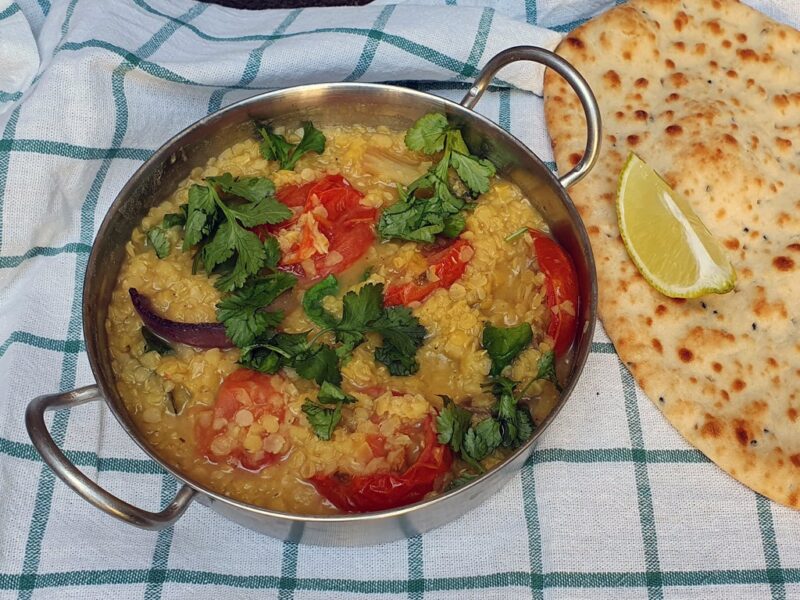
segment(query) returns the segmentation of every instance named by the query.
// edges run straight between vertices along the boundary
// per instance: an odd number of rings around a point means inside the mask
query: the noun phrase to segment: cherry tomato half
[[[423,280],[389,285],[385,291],[384,306],[407,305],[416,301],[422,301],[439,288],[449,289],[452,284],[462,277],[467,264],[473,253],[472,248],[468,241],[462,239],[458,239],[447,247],[427,257],[428,265],[433,267],[438,280],[434,281]]]
[[[318,475],[311,478],[311,482],[319,493],[339,509],[346,512],[369,512],[390,509],[420,501],[427,494],[441,484],[444,476],[449,470],[452,463],[452,454],[448,446],[438,443],[433,418],[428,416],[422,424],[424,435],[424,446],[415,462],[403,472],[385,472],[368,475],[351,475],[339,472],[329,475]]]
[[[576,316],[579,304],[579,293],[576,273],[572,261],[559,244],[542,232],[534,229],[529,229],[533,239],[533,247],[540,269],[545,274],[547,290],[546,294],[548,307],[551,315],[547,333],[554,341],[554,352],[559,355],[569,348],[575,336],[576,324]],[[571,310],[565,310],[563,302],[571,302]]]
[[[300,241],[287,251],[282,258],[280,268],[293,273],[308,282],[320,279],[332,273],[339,274],[356,262],[372,244],[375,238],[374,227],[377,215],[376,209],[363,206],[360,202],[364,195],[354,188],[340,175],[329,175],[317,181],[300,185],[284,186],[277,191],[277,199],[293,210],[293,216],[280,224],[258,226],[252,230],[263,240],[270,234],[275,235],[287,229],[300,228]],[[315,245],[315,235],[318,231],[328,240],[327,252],[320,252]]]
[[[280,375],[269,376],[247,369],[239,369],[230,374],[223,382],[218,392],[213,410],[205,407],[197,413],[195,432],[200,452],[209,460],[215,463],[226,463],[233,466],[255,471],[278,461],[288,450],[288,443],[277,431],[285,416],[285,397],[275,386]]]

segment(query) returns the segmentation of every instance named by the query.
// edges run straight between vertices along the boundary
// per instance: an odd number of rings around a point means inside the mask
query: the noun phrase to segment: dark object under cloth
[[[202,0],[205,2],[217,4],[227,7],[252,10],[318,7],[347,6],[357,6],[369,4],[372,0]]]

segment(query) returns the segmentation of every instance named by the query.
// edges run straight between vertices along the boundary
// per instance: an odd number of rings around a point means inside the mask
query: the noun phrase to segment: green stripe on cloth
[[[279,590],[279,600],[289,600],[294,597],[294,593],[297,583],[296,575],[297,571],[298,544],[290,542],[283,542],[281,573],[277,586]]]
[[[140,161],[146,161],[153,153],[152,149],[120,147],[116,148],[102,148],[83,146],[69,143],[35,139],[26,139],[0,139],[0,153],[19,152],[24,152],[67,157],[82,160],[91,160],[119,158]]]
[[[372,30],[374,33],[369,36],[364,46],[358,61],[354,69],[343,81],[355,81],[361,78],[368,69],[372,62],[382,37],[383,30],[395,9],[395,5],[387,5],[379,14],[373,24]]]
[[[11,93],[3,91],[0,91],[0,102],[14,102],[22,97],[22,92],[19,91]]]
[[[501,89],[499,97],[499,103],[498,124],[506,131],[510,133],[511,131],[511,91],[507,89]]]
[[[44,16],[48,16],[49,12],[51,8],[51,4],[49,0],[37,0],[38,3]]]
[[[293,581],[297,590],[362,594],[401,594],[416,586],[422,587],[425,592],[478,590],[492,588],[527,587],[530,576],[529,572],[519,571],[480,575],[442,578],[368,580],[346,579],[298,578]],[[125,585],[147,583],[150,569],[121,569],[117,570],[85,570],[38,574],[30,578],[32,587],[38,589],[72,586]],[[733,585],[768,585],[770,576],[767,569],[751,569],[726,570],[662,571],[664,586],[678,589],[686,587]],[[645,587],[647,579],[647,572],[560,572],[545,573],[542,579],[542,589],[556,588],[571,589],[593,588],[602,589]],[[163,582],[203,586],[226,586],[239,589],[279,589],[281,577],[260,575],[234,575],[182,569],[165,569]],[[0,574],[0,589],[19,589],[24,575]],[[787,583],[800,583],[800,568],[785,568],[783,574]]]
[[[235,36],[217,36],[206,33],[190,23],[157,10],[143,0],[134,0],[136,4],[151,13],[172,21],[178,22],[184,27],[202,39],[209,41],[233,42],[238,41],[265,41],[271,39],[283,39],[320,33],[339,33],[367,37],[374,35],[374,31],[369,29],[347,27],[321,28],[289,34],[270,34]],[[392,45],[417,57],[428,61],[442,68],[467,76],[477,76],[477,68],[469,68],[469,64],[465,63],[429,47],[396,35],[383,33],[381,39]]]
[[[65,340],[58,340],[51,338],[40,336],[22,331],[13,331],[0,346],[0,359],[5,354],[12,344],[19,343],[38,348],[62,353],[73,354],[86,350],[82,338],[77,337]]]
[[[144,595],[145,600],[157,600],[161,598],[163,587],[166,577],[166,573],[173,535],[174,526],[159,531],[152,561],[152,567],[148,574],[147,584]],[[162,511],[173,499],[177,491],[177,482],[169,475],[165,475],[162,482],[161,503]]]
[[[535,449],[527,462],[534,464],[542,464],[559,462],[581,464],[614,463],[623,463],[639,461],[656,464],[682,464],[709,463],[708,459],[697,450],[634,450],[627,448],[589,449],[553,449]],[[79,466],[93,466],[99,470],[107,470],[134,473],[163,473],[156,463],[147,459],[110,458],[98,457],[94,452],[66,451],[70,460]],[[0,453],[15,457],[41,462],[41,460],[31,444],[15,442],[0,437]]]
[[[265,50],[274,43],[274,39],[264,41],[258,48],[253,49],[250,53],[242,76],[239,81],[238,86],[243,89],[247,87],[256,77],[260,69],[261,63]],[[214,112],[221,107],[224,96],[231,89],[227,88],[219,88],[212,93],[209,100],[208,113]],[[297,9],[290,12],[278,26],[272,34],[282,34],[296,19],[302,13],[302,9]]]
[[[551,27],[552,30],[562,33],[566,33],[570,32],[589,20],[585,18],[583,18],[571,22]]]
[[[81,253],[88,253],[92,250],[90,245],[78,243],[69,243],[59,247],[43,247],[37,246],[28,250],[23,255],[7,256],[0,256],[0,269],[16,268],[27,260],[37,257],[50,257],[62,254]]]
[[[35,507],[26,544],[19,594],[20,600],[30,600],[32,593],[31,578],[35,581],[40,560],[41,546],[50,513],[54,483],[54,476],[48,468],[43,466],[37,488]],[[127,131],[128,117],[123,81],[125,74],[135,68],[136,63],[126,60],[115,69],[111,76],[116,115],[112,147],[120,147]],[[101,164],[81,209],[81,243],[90,244],[94,229],[94,212],[104,182],[111,165],[111,159],[105,158]],[[80,336],[81,310],[81,286],[87,260],[86,254],[78,254],[74,276],[75,286],[71,315],[68,327],[68,337]],[[137,52],[144,56],[152,55],[180,26],[170,22],[161,27]],[[66,353],[63,360],[60,390],[74,388],[77,368],[76,353]],[[59,411],[53,419],[52,436],[57,445],[63,445],[69,418],[69,411]],[[208,5],[197,4],[183,16],[190,19],[203,12]]]
[[[615,348],[612,343],[606,342],[593,342],[591,345],[591,352],[595,353],[606,354],[616,354]]]
[[[472,47],[466,63],[460,74],[463,77],[471,76],[477,74],[478,70],[477,66],[485,50],[486,45],[491,28],[495,12],[492,8],[484,8],[480,20]]]
[[[524,513],[526,520],[530,569],[530,577],[529,584],[534,600],[543,599],[543,569],[541,535],[538,513],[538,509],[535,488],[535,479],[532,465],[536,462],[530,459],[523,466],[521,473],[521,480],[523,499]]]
[[[20,11],[19,6],[15,3],[11,3],[8,7],[0,12],[0,21],[10,17]]]
[[[529,24],[533,25],[537,25],[537,0],[525,0],[526,20]]]
[[[2,252],[4,237],[4,215],[5,193],[10,160],[10,156],[6,153],[0,153],[0,252]],[[21,106],[17,106],[11,113],[3,131],[2,140],[6,140],[14,137],[19,117]]]
[[[423,562],[424,554],[422,536],[416,535],[408,539],[407,544],[408,576],[408,580],[407,591],[409,600],[422,600],[425,589],[424,566]]]
[[[756,499],[759,525],[770,587],[773,600],[786,600],[785,584],[775,533],[771,506],[769,501],[759,494],[755,494]]]
[[[115,472],[133,474],[164,474],[165,472],[157,463],[149,459],[115,458],[98,457],[96,453],[88,451],[64,450],[65,454],[70,462],[80,467],[90,467],[95,469],[99,472]],[[10,457],[37,462],[42,462],[41,457],[31,443],[17,442],[0,438],[0,453]]]
[[[639,452],[634,452],[634,465],[641,530],[644,548],[648,596],[649,600],[659,600],[663,598],[662,575],[659,568],[657,537],[655,527],[652,498],[646,462]],[[632,445],[634,450],[644,451],[644,443],[633,378],[621,362],[619,367],[622,380],[628,426]]]

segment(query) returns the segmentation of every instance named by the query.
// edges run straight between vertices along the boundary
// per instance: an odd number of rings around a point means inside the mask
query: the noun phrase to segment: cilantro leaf
[[[541,354],[538,364],[538,371],[535,379],[546,379],[557,383],[555,369],[555,354],[552,350]]]
[[[326,311],[321,304],[324,297],[337,294],[338,284],[335,276],[329,275],[306,292],[302,302],[304,310],[310,319],[323,329],[317,335],[330,331],[334,332],[336,341],[339,345],[334,352],[339,358],[346,359],[355,347],[363,342],[367,332],[380,333],[384,344],[375,350],[375,359],[386,365],[391,375],[405,376],[417,372],[419,365],[416,359],[417,348],[421,346],[427,333],[425,329],[407,307],[396,307],[384,308],[383,284],[366,283],[357,291],[350,291],[342,298],[343,308],[341,320]]]
[[[456,171],[461,179],[470,191],[476,194],[487,193],[490,183],[490,178],[495,175],[495,167],[491,162],[485,159],[478,159],[469,155],[465,155],[458,152],[452,152],[450,159],[450,163]]]
[[[444,395],[444,406],[437,417],[436,422],[439,443],[443,444],[447,444],[456,452],[460,452],[463,443],[464,437],[470,425],[472,415],[469,411],[458,406],[448,397]]]
[[[263,278],[252,282],[241,289],[220,301],[217,305],[217,319],[225,325],[227,335],[236,346],[245,347],[250,345],[270,328],[276,327],[281,321],[283,317],[282,312],[266,312],[262,309],[270,304],[282,294],[293,287],[297,280],[293,275],[278,272]]]
[[[530,343],[532,339],[532,330],[530,324],[524,323],[510,328],[496,327],[487,322],[483,330],[482,343],[492,362],[490,375],[495,376],[500,375],[503,369],[511,363]]]
[[[232,271],[219,278],[215,286],[224,291],[230,291],[242,286],[249,277],[256,274],[263,267],[266,257],[264,246],[256,234],[243,228],[233,220],[228,220],[219,227],[213,239],[202,249],[203,260],[206,271],[210,273],[215,266],[226,261],[236,252],[236,261]]]
[[[428,172],[405,188],[398,188],[399,201],[382,212],[377,229],[382,239],[397,238],[416,242],[431,243],[439,233],[451,237],[457,237],[465,228],[465,218],[461,213],[467,206],[466,201],[453,192],[450,183],[452,169],[472,196],[488,191],[491,177],[495,175],[496,168],[490,161],[472,156],[459,130],[449,125],[446,116],[438,113],[429,113],[421,118],[407,131],[405,141],[409,149],[431,154],[443,151],[442,157]]]
[[[189,189],[188,196],[188,202],[186,222],[184,228],[184,237],[183,250],[185,251],[199,243],[203,236],[209,233],[210,226],[209,217],[216,215],[217,209],[214,197],[215,193],[207,186],[203,186],[195,184]]]
[[[476,426],[469,429],[465,435],[463,443],[462,453],[462,457],[478,463],[490,455],[502,443],[502,439],[499,422],[491,418],[482,421]]]
[[[320,386],[325,380],[340,386],[342,378],[339,368],[339,362],[338,357],[334,349],[327,345],[321,344],[315,344],[308,349],[298,354],[293,358],[292,366],[302,378],[316,381]]]
[[[356,402],[356,399],[352,396],[346,393],[338,386],[328,381],[324,381],[321,385],[317,398],[320,403],[325,404],[331,404],[340,403],[347,404]]]
[[[520,445],[527,441],[533,435],[534,429],[534,424],[529,409],[523,405],[517,407],[517,426],[518,430],[517,435]]]
[[[446,236],[452,238],[457,238],[464,230],[466,226],[466,222],[465,217],[461,214],[455,214],[444,218],[443,223],[443,228],[441,233]]]
[[[256,343],[242,348],[240,357],[239,364],[248,368],[262,373],[271,374],[277,373],[284,364],[286,359],[281,348],[276,345],[265,343]]]
[[[179,208],[181,212],[177,213],[171,213],[165,214],[160,227],[165,230],[174,227],[179,226],[183,227],[185,225],[186,221],[188,206],[187,204],[182,204]]]
[[[242,348],[239,364],[262,373],[275,374],[281,367],[290,365],[294,356],[306,349],[307,345],[307,333],[291,334],[280,332],[276,333],[270,330],[266,334],[259,336],[252,344]]]
[[[347,343],[355,337],[359,343],[363,337],[363,333],[368,329],[368,325],[383,315],[383,284],[368,283],[362,286],[357,292],[351,291],[343,296],[343,311],[341,319],[335,328],[338,341]]]
[[[264,250],[265,256],[264,263],[264,267],[271,269],[276,269],[281,259],[281,253],[277,238],[270,236],[264,241]]]
[[[260,177],[243,177],[236,179],[229,173],[226,172],[221,176],[205,178],[207,182],[218,185],[223,192],[245,199],[252,203],[257,203],[266,198],[274,196],[275,192],[275,187],[273,182],[266,178]]]
[[[259,128],[259,132],[262,138],[260,146],[260,151],[263,158],[267,160],[273,160],[278,161],[281,165],[285,164],[293,147],[283,136],[272,133],[271,128],[268,126],[263,128]]]
[[[188,206],[189,205],[185,204],[180,206],[180,213],[169,213],[163,216],[161,224],[150,229],[146,233],[146,237],[148,242],[153,248],[158,258],[162,259],[169,255],[171,248],[171,244],[166,235],[167,230],[177,226],[185,226]]]
[[[184,228],[184,250],[200,244],[195,260],[201,261],[207,273],[223,272],[214,285],[224,291],[231,291],[243,285],[251,277],[265,267],[275,268],[280,257],[276,242],[262,243],[256,234],[247,229],[258,225],[280,223],[291,216],[291,210],[274,198],[274,184],[267,179],[258,177],[236,178],[227,172],[219,176],[206,178],[206,186],[194,185],[189,189]],[[220,198],[220,191],[249,201],[226,203]],[[173,221],[178,222],[179,214]]]
[[[169,255],[171,249],[171,245],[164,229],[159,225],[148,230],[146,234],[146,238],[149,245],[152,246],[158,258],[163,259]]]
[[[382,239],[403,239],[409,241],[424,243],[432,243],[437,235],[445,230],[444,216],[431,209],[436,207],[433,200],[415,200],[401,201],[383,210],[380,217],[377,229]]]
[[[405,139],[406,146],[411,150],[424,152],[426,154],[433,154],[442,150],[445,144],[446,134],[449,129],[449,125],[447,119],[443,114],[437,113],[429,113],[420,118],[413,126],[409,128],[406,134]]]
[[[341,403],[337,403],[336,408],[328,408],[306,401],[302,406],[302,410],[305,414],[315,434],[321,439],[327,441],[331,439],[334,429],[341,419]]]
[[[338,292],[338,282],[334,275],[329,275],[305,291],[302,301],[302,305],[306,314],[313,323],[324,329],[330,329],[336,326],[337,319],[323,308],[322,301],[326,296],[335,296]]]
[[[419,368],[419,363],[414,355],[410,355],[399,351],[397,347],[386,343],[380,347],[376,348],[374,355],[376,360],[386,366],[390,374],[394,376],[409,376],[418,372]]]
[[[396,238],[425,243],[432,243],[437,235],[448,229],[448,233],[453,233],[456,227],[449,221],[465,207],[464,202],[452,194],[446,183],[433,171],[409,186],[409,190],[430,190],[433,194],[428,198],[421,198],[411,195],[384,210],[381,214],[377,229],[383,239]]]
[[[323,133],[314,127],[310,121],[306,121],[302,123],[303,127],[303,137],[293,151],[288,164],[285,168],[289,169],[293,169],[298,159],[308,152],[314,152],[318,154],[323,153],[326,143],[326,139]]]
[[[237,218],[244,227],[254,227],[263,223],[274,224],[282,222],[290,218],[293,213],[287,206],[272,197],[266,197],[259,200],[247,203],[234,207],[229,207],[230,214]]]
[[[141,326],[141,333],[145,342],[144,351],[145,353],[153,351],[162,356],[173,354],[174,350],[170,344],[155,334],[148,328],[145,326]]]
[[[400,376],[407,376],[416,373],[420,367],[416,357],[417,350],[423,343],[427,332],[408,307],[397,306],[385,309],[383,315],[370,325],[371,330],[381,334],[384,344],[375,350],[375,359],[385,365],[391,375]]]
[[[303,137],[297,145],[290,144],[283,136],[272,133],[270,126],[259,128],[259,132],[262,138],[260,149],[262,155],[265,159],[278,161],[281,169],[292,170],[300,158],[305,154],[312,151],[321,154],[325,149],[326,139],[323,133],[314,127],[310,121],[302,122],[303,128]]]

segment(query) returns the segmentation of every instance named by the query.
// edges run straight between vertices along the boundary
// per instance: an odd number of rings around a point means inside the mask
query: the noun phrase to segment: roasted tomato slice
[[[205,408],[197,412],[195,432],[200,452],[209,460],[215,463],[226,463],[233,466],[255,471],[278,461],[288,450],[289,443],[278,431],[285,416],[285,398],[278,385],[281,375],[268,376],[248,369],[239,369],[228,376],[221,385],[213,409]]]
[[[546,293],[547,305],[551,313],[547,333],[554,341],[554,352],[559,355],[569,348],[575,336],[577,311],[579,306],[579,293],[576,273],[572,261],[560,245],[541,231],[529,229],[533,240],[533,247],[540,269],[546,277]]]
[[[385,306],[406,305],[416,301],[421,302],[439,288],[449,289],[452,284],[462,277],[468,263],[473,254],[473,249],[467,240],[459,239],[445,248],[434,253],[427,258],[428,266],[432,267],[438,279],[430,282],[423,274],[423,280],[389,285],[386,290],[384,300]]]
[[[438,443],[433,418],[429,416],[422,423],[424,439],[422,448],[416,460],[402,472],[385,472],[368,475],[351,475],[337,471],[331,475],[316,475],[310,480],[318,492],[340,510],[347,512],[371,512],[399,507],[422,500],[424,496],[438,487],[452,464],[452,454],[448,446]]]
[[[361,202],[363,194],[354,188],[340,175],[328,175],[320,180],[302,185],[284,186],[277,191],[277,199],[293,210],[293,217],[279,224],[260,226],[253,229],[263,241],[268,234],[277,235],[288,229],[297,229],[301,235],[299,241],[286,251],[281,261],[281,268],[293,273],[306,281],[313,281],[331,274],[340,274],[364,255],[375,239],[374,226],[377,215],[376,209],[363,206]]]

